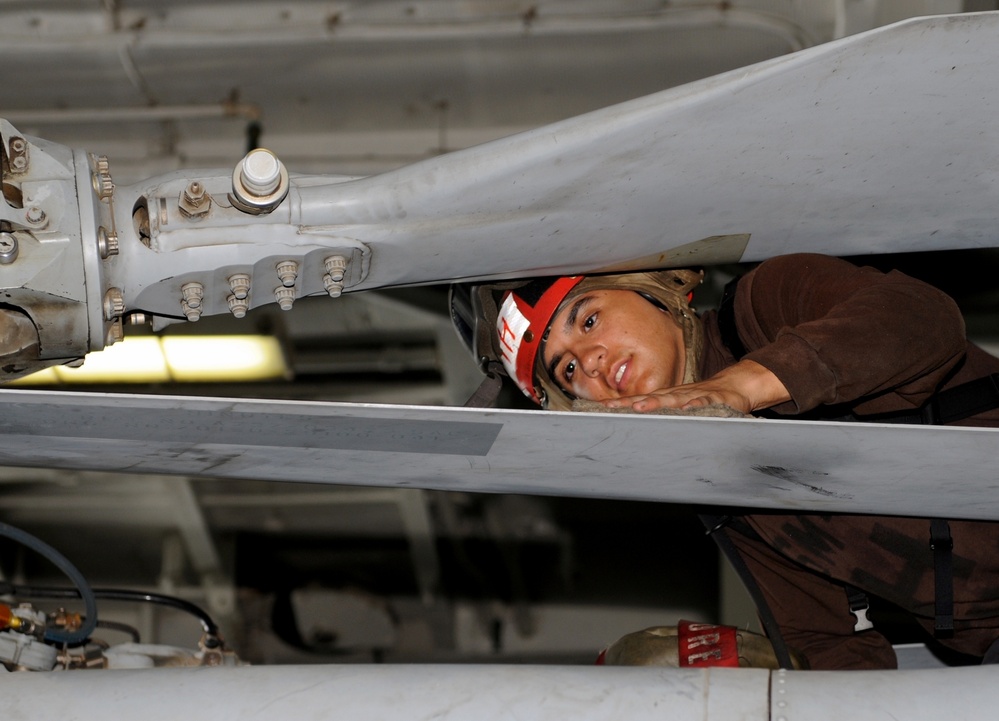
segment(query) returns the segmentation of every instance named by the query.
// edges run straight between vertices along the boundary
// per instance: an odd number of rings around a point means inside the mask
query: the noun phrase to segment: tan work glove
[[[688,622],[681,620],[677,626],[659,626],[628,634],[617,640],[601,653],[596,663],[613,665],[679,667],[746,667],[776,669],[780,667],[771,643],[765,636],[730,626]],[[808,668],[807,660],[792,649],[788,649],[795,669]]]

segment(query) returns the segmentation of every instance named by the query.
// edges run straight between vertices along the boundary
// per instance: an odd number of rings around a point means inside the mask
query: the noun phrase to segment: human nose
[[[580,351],[579,360],[580,367],[584,375],[591,377],[596,377],[601,371],[606,359],[606,354],[605,349],[601,344],[593,343]]]

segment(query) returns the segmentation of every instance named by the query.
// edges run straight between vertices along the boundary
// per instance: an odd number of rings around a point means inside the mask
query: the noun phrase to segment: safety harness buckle
[[[874,628],[873,622],[869,619],[868,614],[870,607],[870,603],[867,595],[864,591],[849,585],[845,585],[850,613],[856,618],[856,622],[854,626],[854,632],[860,632]]]
[[[854,632],[860,632],[874,628],[874,623],[868,618],[868,612],[870,608],[869,604],[865,603],[864,605],[856,607],[851,606],[850,611],[856,618],[856,622],[854,626]]]

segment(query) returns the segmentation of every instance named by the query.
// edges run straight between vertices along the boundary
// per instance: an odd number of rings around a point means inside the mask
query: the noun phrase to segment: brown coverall
[[[886,274],[823,255],[788,255],[766,261],[739,281],[734,303],[735,328],[749,358],[768,368],[784,383],[793,400],[771,409],[787,417],[831,406],[860,416],[920,408],[936,391],[999,371],[999,361],[966,341],[963,321],[954,302],[940,291],[896,271]],[[765,595],[788,644],[806,655],[812,668],[892,668],[896,663],[890,644],[877,630],[855,632],[842,581],[896,604],[932,631],[934,611],[934,571],[928,520],[890,517],[751,513],[735,524],[730,534]],[[999,523],[952,521],[955,634],[945,644],[964,653],[980,656],[999,635]],[[705,347],[700,370],[705,379],[737,360],[723,342],[715,311],[704,314]],[[999,426],[999,409],[959,421],[960,425]]]

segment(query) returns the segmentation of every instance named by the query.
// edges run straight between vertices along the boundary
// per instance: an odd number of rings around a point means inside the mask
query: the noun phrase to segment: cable
[[[181,610],[198,618],[206,635],[211,639],[217,639],[219,635],[219,628],[209,614],[198,606],[182,599],[158,593],[121,589],[93,588],[92,592],[96,598],[108,600],[151,602]],[[80,594],[75,588],[11,586],[9,593],[13,596],[35,598],[79,598]],[[209,640],[205,644],[214,648],[213,643]]]
[[[80,629],[71,632],[56,630],[46,630],[44,638],[48,641],[72,645],[84,642],[92,633],[97,623],[96,599],[93,591],[80,571],[59,552],[33,535],[0,521],[0,535],[5,536],[34,550],[56,566],[74,583],[77,596],[83,599],[85,607],[85,616],[83,624]]]
[[[137,644],[141,642],[141,637],[137,629],[127,624],[111,621],[99,620],[97,624],[98,628],[116,631],[130,635],[133,642]]]

